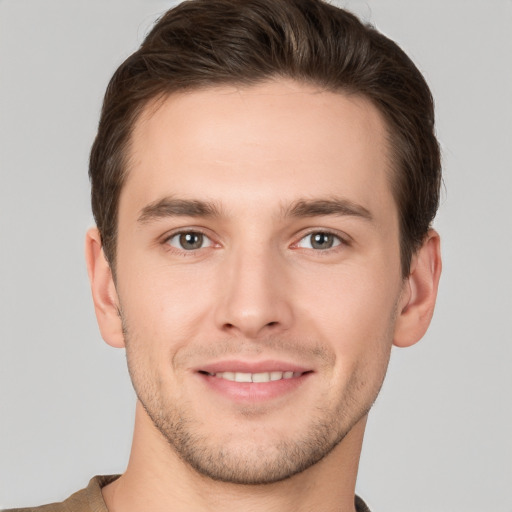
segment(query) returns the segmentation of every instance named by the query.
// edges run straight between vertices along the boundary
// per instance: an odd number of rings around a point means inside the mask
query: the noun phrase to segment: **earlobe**
[[[423,337],[431,321],[434,310],[441,270],[440,238],[436,230],[430,230],[421,247],[415,254],[411,263],[411,271],[404,283],[404,287],[397,314],[394,339],[394,345],[401,347],[407,347],[413,345]]]
[[[119,313],[119,303],[114,281],[110,267],[103,253],[100,234],[97,228],[90,228],[86,235],[85,253],[89,278],[96,316],[102,337],[106,343],[114,347],[120,348],[124,347],[124,338],[121,319]]]

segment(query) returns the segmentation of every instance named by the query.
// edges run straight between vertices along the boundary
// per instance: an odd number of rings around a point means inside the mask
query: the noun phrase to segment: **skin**
[[[378,111],[364,98],[329,92],[290,81],[278,80],[243,88],[225,86],[172,95],[162,102],[150,104],[134,128],[128,177],[120,196],[117,273],[114,283],[95,228],[87,233],[86,254],[96,312],[103,338],[114,347],[126,347],[129,369],[138,398],[132,455],[125,475],[102,490],[110,512],[146,509],[182,511],[241,509],[251,511],[353,511],[356,474],[367,414],[383,382],[392,345],[408,346],[422,338],[433,312],[441,266],[438,234],[431,230],[413,259],[409,278],[401,278],[398,215],[390,184],[393,174],[386,138],[386,126]],[[237,365],[296,365],[304,371],[293,386],[259,397],[245,391],[252,385],[229,384],[228,392],[216,388],[200,370],[228,362]],[[203,241],[197,249],[180,246],[180,235],[201,233]],[[313,245],[315,234],[323,244]]]

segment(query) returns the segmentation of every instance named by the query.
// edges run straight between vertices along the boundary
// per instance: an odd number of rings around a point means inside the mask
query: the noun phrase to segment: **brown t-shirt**
[[[96,476],[92,478],[86,488],[75,493],[63,502],[50,504],[37,507],[22,508],[3,510],[1,512],[108,512],[108,510],[102,496],[101,488],[115,480],[120,475],[108,475],[106,476]],[[362,499],[356,496],[355,500],[356,512],[371,512]]]
[[[37,507],[2,510],[1,512],[108,512],[108,510],[102,496],[101,488],[105,486],[120,476],[118,475],[109,475],[107,476],[96,476],[91,479],[87,487],[75,493],[63,502],[49,504]]]

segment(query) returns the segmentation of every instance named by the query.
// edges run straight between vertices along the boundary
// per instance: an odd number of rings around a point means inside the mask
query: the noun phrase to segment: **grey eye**
[[[319,250],[326,250],[332,248],[341,244],[341,239],[337,236],[331,233],[327,232],[313,232],[304,237],[298,244],[298,247]]]
[[[203,234],[204,233],[189,231],[191,232],[185,232],[179,233],[171,237],[168,241],[169,245],[181,249],[188,251],[200,249],[205,247],[209,247],[211,243],[210,239]]]

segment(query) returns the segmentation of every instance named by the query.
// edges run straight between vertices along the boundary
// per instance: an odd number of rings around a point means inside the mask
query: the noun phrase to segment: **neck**
[[[104,488],[103,495],[109,512],[135,512],[149,509],[155,512],[171,511],[176,512],[223,512],[227,510],[297,512],[304,512],[312,510],[354,512],[354,499],[356,478],[366,418],[361,419],[329,455],[303,472],[277,483],[261,485],[241,485],[215,481],[198,473],[186,463],[182,461],[154,426],[142,407],[138,402],[132,450],[127,470],[121,477]]]

